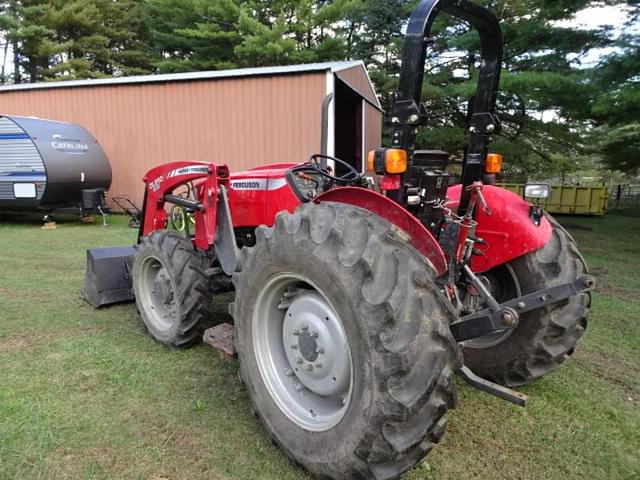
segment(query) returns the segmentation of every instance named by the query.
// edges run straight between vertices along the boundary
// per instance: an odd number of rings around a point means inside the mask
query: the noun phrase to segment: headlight
[[[551,186],[548,184],[532,184],[525,184],[524,195],[525,198],[540,199],[548,199],[551,195]]]

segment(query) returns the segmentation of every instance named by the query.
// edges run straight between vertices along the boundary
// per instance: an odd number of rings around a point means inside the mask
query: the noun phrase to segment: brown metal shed
[[[271,162],[300,162],[321,151],[344,159],[363,169],[367,152],[381,144],[382,109],[362,61],[349,61],[273,67],[17,85],[0,87],[0,110],[5,114],[32,116],[76,123],[85,127],[99,140],[112,164],[113,180],[110,196],[127,195],[140,205],[143,191],[141,180],[146,170],[161,163],[183,159],[227,163],[233,172]]]

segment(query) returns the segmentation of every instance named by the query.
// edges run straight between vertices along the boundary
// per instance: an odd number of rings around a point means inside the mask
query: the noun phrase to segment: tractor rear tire
[[[242,270],[233,277],[237,297],[230,310],[234,316],[241,377],[247,387],[253,411],[261,420],[270,440],[317,478],[345,479],[358,478],[392,479],[418,464],[445,432],[445,412],[457,404],[453,374],[460,364],[460,351],[448,328],[455,316],[434,282],[435,272],[431,264],[406,241],[406,236],[390,223],[366,210],[340,203],[325,202],[320,204],[304,204],[294,213],[278,213],[274,227],[258,227],[255,247],[242,249]]]
[[[473,341],[468,343],[463,350],[465,363],[476,374],[506,386],[521,386],[540,378],[556,369],[571,356],[586,328],[591,301],[591,293],[581,293],[561,302],[523,314],[513,332],[500,343],[486,348],[473,347]],[[516,279],[522,295],[572,281],[588,272],[588,268],[573,238],[552,216],[546,215],[553,228],[552,237],[543,248],[512,261],[508,264]]]
[[[204,257],[193,246],[190,240],[174,231],[162,230],[152,232],[149,236],[143,237],[137,248],[132,269],[133,287],[137,308],[143,323],[152,337],[162,344],[176,348],[186,348],[201,341],[204,328],[211,323],[211,303],[208,279],[204,272],[205,268]]]

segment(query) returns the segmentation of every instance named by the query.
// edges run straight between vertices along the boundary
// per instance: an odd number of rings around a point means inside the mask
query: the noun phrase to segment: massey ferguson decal
[[[267,190],[267,179],[262,178],[262,179],[255,178],[253,179],[232,180],[231,184],[231,188],[235,190]]]
[[[268,191],[276,190],[286,185],[286,180],[282,178],[271,179],[259,178],[249,178],[245,179],[231,180],[231,188],[235,190],[270,190]]]
[[[168,178],[172,178],[177,176],[193,174],[204,173],[208,173],[210,167],[206,166],[194,165],[180,168],[174,170],[169,173]]]

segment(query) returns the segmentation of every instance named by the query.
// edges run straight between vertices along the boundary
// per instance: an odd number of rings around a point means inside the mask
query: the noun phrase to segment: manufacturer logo
[[[194,165],[180,168],[174,170],[169,173],[168,178],[172,178],[178,176],[184,175],[204,173],[208,173],[210,167],[206,166],[202,166]]]
[[[61,152],[76,155],[81,155],[87,153],[90,149],[89,145],[79,140],[63,138],[61,135],[57,134],[52,136],[51,146],[54,149]]]
[[[265,190],[267,186],[267,182],[266,179],[246,179],[244,180],[236,180],[231,182],[231,187],[235,190]]]

